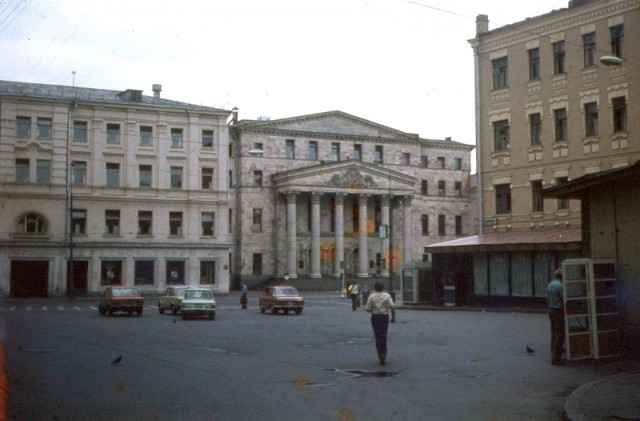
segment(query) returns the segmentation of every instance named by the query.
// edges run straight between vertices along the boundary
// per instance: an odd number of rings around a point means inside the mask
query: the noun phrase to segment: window
[[[401,165],[408,166],[410,165],[410,153],[402,153],[401,158]]]
[[[564,41],[560,41],[552,44],[553,49],[554,69],[554,74],[563,74],[566,72],[565,65],[565,46]]]
[[[108,125],[107,123],[107,143],[110,144],[120,144],[120,125],[118,124],[113,124],[109,123]]]
[[[511,197],[510,184],[502,184],[494,186],[495,190],[496,210],[496,214],[500,215],[503,214],[511,214]]]
[[[87,166],[86,162],[78,161],[74,161],[72,164],[72,174],[73,172],[72,181],[72,185],[86,185],[87,181]]]
[[[252,261],[253,261],[252,272],[253,275],[257,276],[262,275],[262,254],[258,253],[254,253]]]
[[[439,169],[445,169],[445,158],[443,157],[438,157],[436,161],[436,168]]]
[[[541,134],[542,130],[541,117],[540,113],[529,114],[530,142],[531,146],[540,145],[541,143]]]
[[[202,148],[213,148],[213,134],[214,134],[213,130],[202,130]]]
[[[585,117],[585,136],[598,136],[598,114],[597,103],[593,102],[584,105]]]
[[[233,233],[233,209],[228,209],[228,231],[229,233]]]
[[[50,184],[51,166],[51,161],[47,160],[37,160],[36,165],[36,183],[41,184]]]
[[[421,231],[423,236],[425,236],[429,235],[429,220],[428,215],[421,215],[421,219],[420,217],[421,223]]]
[[[87,212],[85,209],[72,209],[71,223],[72,227],[72,232],[75,234],[86,234]]]
[[[492,60],[493,70],[493,89],[497,89],[506,88],[508,85],[508,81],[507,77],[508,71],[508,61],[507,57],[503,57],[498,59]]]
[[[153,216],[152,211],[138,211],[138,235],[152,235],[152,218]]]
[[[569,208],[569,200],[564,198],[561,198],[557,199],[557,209],[560,210],[568,210]],[[566,177],[560,177],[556,178],[556,185],[558,186],[566,184],[568,182],[568,178]]]
[[[318,145],[317,141],[310,141],[309,144],[309,160],[317,160],[318,158]]]
[[[554,110],[555,134],[555,142],[562,141],[568,141],[568,127],[566,109],[562,108]]]
[[[624,30],[623,25],[617,25],[610,28],[611,46],[611,54],[616,57],[623,58],[624,56]]]
[[[332,143],[331,146],[331,161],[339,161],[340,159],[340,144],[338,143]]]
[[[151,187],[152,185],[152,166],[150,165],[139,165],[139,187]]]
[[[182,147],[183,145],[183,129],[181,128],[171,128],[171,147]]]
[[[31,117],[16,117],[16,137],[22,137],[27,138],[31,136],[30,130],[31,130]]]
[[[287,159],[295,159],[295,140],[293,139],[286,139],[285,144],[285,155]]]
[[[380,163],[384,162],[384,153],[383,146],[379,145],[376,145],[374,149],[374,163]]]
[[[454,170],[461,170],[462,168],[462,158],[454,158]]]
[[[134,266],[134,281],[135,285],[153,285],[155,282],[155,262],[152,260],[136,260]]]
[[[252,231],[257,232],[261,232],[262,230],[262,209],[260,208],[254,208],[253,211],[252,227]]]
[[[531,81],[536,80],[540,78],[540,65],[539,48],[534,48],[529,50],[528,49],[529,67],[529,80]]]
[[[140,126],[140,145],[148,146],[153,144],[152,143],[153,133],[153,128],[149,126]]]
[[[18,222],[17,229],[17,233],[22,234],[44,234],[46,231],[46,223],[44,219],[39,215],[34,213],[30,213],[23,216]]]
[[[359,232],[360,224],[360,211],[359,204],[355,203],[354,202],[352,209],[352,230],[354,233]]]
[[[617,97],[612,99],[613,122],[613,126],[614,132],[625,132],[627,129],[627,120],[626,101],[626,97]]]
[[[213,180],[214,172],[213,168],[208,168],[204,167],[202,168],[201,179],[201,188],[204,190],[209,190],[213,189]]]
[[[420,159],[420,166],[423,168],[428,168],[428,157],[426,156],[421,156]]]
[[[360,144],[355,144],[354,147],[353,155],[353,159],[356,160],[361,161],[362,159],[362,145]]]
[[[181,260],[167,260],[166,265],[166,284],[170,285],[183,284],[185,283],[185,261]]]
[[[254,177],[254,184],[259,187],[262,187],[263,183],[263,175],[262,171],[258,170],[256,170],[255,169],[253,179]]]
[[[122,261],[101,261],[101,285],[105,286],[108,285],[122,285]]]
[[[438,182],[438,196],[444,196],[446,191],[445,182],[446,181],[441,180],[439,181]]]
[[[201,216],[202,236],[214,236],[214,230],[215,214],[208,212],[202,212]]]
[[[173,189],[181,189],[182,187],[183,179],[182,181],[183,175],[183,168],[181,167],[171,167],[170,170],[170,187]]]
[[[592,66],[595,64],[596,42],[596,37],[595,33],[589,33],[583,35],[583,47],[584,67]]]
[[[200,284],[212,285],[216,283],[216,261],[200,261]]]
[[[446,235],[446,219],[444,214],[440,214],[439,216],[438,214],[438,235],[442,236]]]
[[[174,236],[178,236],[182,235],[182,226],[183,216],[182,212],[175,211],[171,211],[169,214],[169,235]]]
[[[87,122],[83,121],[74,121],[73,124],[73,131],[74,135],[73,140],[77,142],[86,142],[87,140]]]
[[[30,174],[30,163],[29,159],[16,159],[15,162],[16,169],[15,172],[15,177],[16,183],[28,183]]]
[[[540,180],[536,180],[531,182],[532,198],[532,212],[543,212],[544,209],[542,192],[543,188],[542,181]]]
[[[462,182],[458,181],[455,181],[454,186],[454,196],[458,197],[462,196]]]
[[[493,123],[495,148],[495,151],[507,151],[509,148],[509,124],[508,120],[501,120]]]
[[[113,235],[120,235],[120,210],[105,210],[105,220],[106,234]]]
[[[233,171],[231,170],[229,170],[228,177],[228,184],[229,188],[232,188],[234,186]]]
[[[428,195],[428,180],[421,180],[421,194],[424,195]]]
[[[37,118],[37,135],[38,139],[51,139],[52,135],[52,118]]]
[[[460,215],[456,215],[455,218],[455,235],[457,236],[461,236],[463,235],[463,231],[462,216]]]
[[[120,165],[117,163],[106,163],[106,185],[110,187],[118,187],[119,185]]]

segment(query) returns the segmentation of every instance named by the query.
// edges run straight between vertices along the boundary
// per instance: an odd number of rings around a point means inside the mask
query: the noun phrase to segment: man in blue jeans
[[[548,284],[546,301],[549,309],[549,315],[551,327],[551,345],[552,365],[563,365],[562,354],[565,338],[565,332],[564,319],[565,319],[563,298],[562,269],[557,269],[554,274],[554,279]]]
[[[388,312],[391,311],[392,316],[391,323],[395,323],[395,305],[390,295],[384,291],[384,287],[382,282],[376,282],[374,286],[374,293],[370,294],[366,304],[366,311],[372,313],[371,322],[375,338],[377,354],[379,359],[380,365],[384,365],[386,360],[387,348],[387,336],[389,320]]]

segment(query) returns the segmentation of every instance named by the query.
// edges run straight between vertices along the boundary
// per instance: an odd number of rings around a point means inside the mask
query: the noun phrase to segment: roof
[[[595,173],[585,175],[570,181],[564,184],[543,189],[543,196],[551,198],[580,198],[586,195],[590,189],[601,186],[603,184],[608,183],[619,182],[630,177],[637,177],[640,173],[640,160],[629,166],[607,170]]]
[[[4,81],[0,80],[0,96],[11,96],[60,100],[120,104],[129,104],[168,108],[180,108],[207,112],[222,113],[229,115],[231,111],[217,108],[198,105],[161,98],[143,95],[141,90],[128,89],[123,91],[59,85],[52,85],[22,82]]]
[[[471,236],[429,245],[426,249],[432,253],[448,253],[494,251],[517,251],[573,249],[580,250],[581,240],[581,228],[563,228],[561,229],[543,229],[527,231],[523,230],[516,230],[507,232],[493,233]]]

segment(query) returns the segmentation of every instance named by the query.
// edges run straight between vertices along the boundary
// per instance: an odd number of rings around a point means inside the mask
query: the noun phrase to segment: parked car
[[[289,286],[269,286],[266,290],[259,298],[260,310],[263,314],[266,310],[270,310],[272,314],[277,314],[281,309],[285,315],[290,310],[294,310],[296,314],[301,314],[304,306],[304,298],[300,296],[296,288]]]
[[[184,286],[169,286],[166,290],[163,296],[159,297],[158,305],[159,313],[163,314],[165,310],[170,310],[173,314],[177,314],[180,309],[183,298],[188,287]]]
[[[139,292],[137,288],[133,287],[119,286],[111,286],[106,288],[99,305],[99,313],[102,315],[107,315],[111,316],[116,312],[125,312],[131,315],[135,313],[139,316],[143,314],[144,299]]]
[[[186,291],[180,307],[180,312],[183,320],[189,317],[207,317],[213,320],[215,319],[216,307],[216,303],[214,299],[213,292],[207,288],[201,288],[189,287]]]

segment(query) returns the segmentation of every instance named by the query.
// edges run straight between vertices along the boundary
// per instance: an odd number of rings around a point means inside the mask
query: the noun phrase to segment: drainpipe
[[[72,116],[72,112],[78,105],[77,101],[75,100],[69,104],[68,112],[67,131],[67,151],[66,162],[67,166],[66,177],[66,189],[67,201],[66,224],[67,239],[69,251],[68,264],[68,271],[67,275],[69,280],[66,286],[67,296],[71,298],[74,296],[74,283],[73,260],[73,237],[72,214],[73,200],[71,182],[73,167],[71,159]]]
[[[239,287],[241,282],[241,240],[242,236],[241,229],[241,219],[242,210],[241,206],[240,187],[241,178],[240,163],[241,148],[240,143],[240,133],[237,127],[238,119],[238,108],[232,108],[232,119],[229,125],[229,133],[232,139],[234,148],[234,174],[235,182],[233,187],[235,192],[235,215],[233,223],[234,227],[235,243],[234,262],[235,272],[234,279],[235,287]],[[226,190],[229,190],[228,185]]]
[[[480,68],[479,47],[478,38],[470,41],[474,52],[474,68],[475,112],[475,126],[476,148],[476,163],[477,185],[478,212],[479,220],[479,229],[478,234],[483,235],[483,222],[484,218],[483,207],[483,183],[481,162],[482,154],[481,124],[480,119],[481,114],[480,109],[481,105],[480,94]],[[487,17],[481,14],[478,19],[485,18]]]

